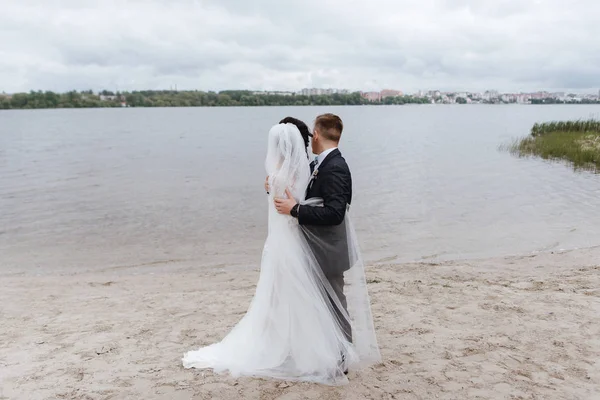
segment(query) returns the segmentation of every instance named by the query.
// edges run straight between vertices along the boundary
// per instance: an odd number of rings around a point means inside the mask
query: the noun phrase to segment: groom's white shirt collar
[[[333,151],[337,149],[337,147],[335,147],[324,151],[317,156],[317,167],[321,165],[321,164],[329,154]]]

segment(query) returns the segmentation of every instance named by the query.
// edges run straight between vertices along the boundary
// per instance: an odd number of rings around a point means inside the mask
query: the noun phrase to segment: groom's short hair
[[[341,118],[335,114],[327,113],[318,116],[315,121],[315,127],[324,138],[336,142],[340,142],[341,136],[343,129],[343,124]]]

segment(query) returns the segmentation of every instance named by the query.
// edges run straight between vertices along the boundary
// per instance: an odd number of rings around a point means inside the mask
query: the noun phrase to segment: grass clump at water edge
[[[512,144],[509,149],[514,154],[521,156],[537,156],[549,160],[564,160],[572,163],[575,168],[600,172],[600,120],[588,120],[586,121],[572,121],[535,124],[531,131],[531,135]]]
[[[534,124],[531,130],[531,136],[536,137],[557,132],[565,132],[569,133],[578,132],[593,132],[600,133],[600,120],[592,119],[587,120],[563,121],[556,121]]]

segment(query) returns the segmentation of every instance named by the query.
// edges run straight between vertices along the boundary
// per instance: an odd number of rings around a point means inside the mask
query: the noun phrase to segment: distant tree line
[[[600,104],[600,100],[588,99],[584,98],[584,99],[577,100],[572,99],[568,101],[563,100],[555,98],[545,98],[543,99],[531,99],[531,104]]]
[[[100,94],[96,95],[91,91],[81,91],[83,92],[72,91],[65,93],[56,93],[49,91],[32,91],[28,93],[16,93],[11,96],[0,94],[0,109],[32,109],[55,108],[82,108],[105,107],[120,107],[122,102],[118,100],[119,96],[111,95],[115,99],[105,101],[101,100]]]
[[[428,103],[428,99],[408,96],[388,97],[379,102],[372,102],[363,98],[359,92],[347,94],[315,95],[314,96],[273,94],[255,94],[250,91],[228,91],[214,92],[192,91],[147,91],[117,92],[103,91],[96,94],[90,91],[72,91],[65,93],[57,93],[49,91],[32,91],[28,93],[17,93],[12,96],[0,94],[0,109],[32,109],[55,108],[86,108],[109,107],[203,107],[226,106],[300,106],[319,105],[323,106],[340,105],[354,105],[373,104],[396,105],[411,103]]]

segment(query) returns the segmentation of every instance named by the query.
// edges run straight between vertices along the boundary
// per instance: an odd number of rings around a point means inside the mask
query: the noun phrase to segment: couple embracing
[[[254,297],[246,314],[222,341],[185,354],[182,365],[187,368],[210,368],[217,372],[228,372],[235,376],[250,376],[333,384],[346,384],[348,368],[359,368],[380,361],[367,290],[363,262],[349,213],[352,196],[352,183],[350,171],[338,148],[343,128],[342,120],[334,114],[324,114],[316,118],[312,133],[302,121],[288,116],[270,130],[265,164],[268,176],[265,185],[269,199],[268,234],[263,250],[260,274]],[[309,163],[308,149],[309,141],[316,158]]]

